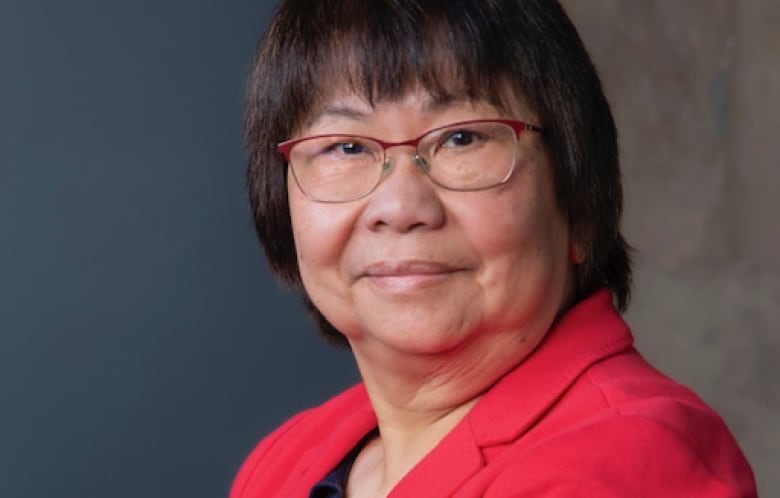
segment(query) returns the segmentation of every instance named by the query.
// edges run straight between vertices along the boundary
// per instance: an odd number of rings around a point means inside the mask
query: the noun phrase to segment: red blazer
[[[455,428],[395,486],[389,497],[670,497],[756,497],[756,488],[750,467],[722,420],[693,393],[656,371],[634,350],[631,332],[614,309],[609,292],[603,290],[573,307],[553,328],[535,352],[491,388]],[[376,419],[363,386],[357,385],[316,408],[298,414],[263,440],[248,458],[234,482],[230,498],[307,497],[312,486],[330,472],[364,435],[376,426]]]

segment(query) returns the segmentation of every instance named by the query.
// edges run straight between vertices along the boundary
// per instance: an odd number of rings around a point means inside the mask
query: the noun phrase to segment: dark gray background
[[[244,82],[254,48],[272,8],[268,1],[200,1],[2,0],[0,12],[0,497],[224,497],[238,465],[262,435],[301,407],[323,399],[356,377],[349,356],[329,351],[313,334],[309,322],[292,295],[283,292],[266,271],[254,234],[244,193],[241,119]]]
[[[256,42],[273,7],[269,1],[163,0],[1,0],[0,5],[0,497],[224,497],[237,467],[258,440],[292,413],[324,399],[356,378],[350,355],[329,350],[317,337],[297,301],[270,278],[255,240],[243,186],[244,155],[240,127],[244,82]],[[763,497],[780,494],[776,469],[780,462],[780,333],[780,223],[777,206],[780,115],[779,3],[774,0],[701,0],[642,2],[631,0],[564,0],[600,71],[619,126],[626,198],[625,234],[637,248],[635,297],[628,314],[641,350],[663,370],[691,386],[725,417],[754,467]]]

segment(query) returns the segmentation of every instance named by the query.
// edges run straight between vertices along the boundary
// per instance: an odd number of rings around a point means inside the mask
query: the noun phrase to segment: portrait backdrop
[[[347,356],[333,352],[318,340],[297,301],[270,277],[254,233],[244,186],[244,155],[241,128],[244,85],[257,40],[267,22],[273,5],[262,1],[188,1],[11,0],[0,3],[0,357],[0,496],[11,498],[156,498],[225,496],[237,468],[255,443],[288,415],[355,381],[354,367]]]

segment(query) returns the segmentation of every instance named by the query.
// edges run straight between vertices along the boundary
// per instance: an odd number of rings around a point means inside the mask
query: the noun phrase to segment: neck
[[[358,473],[362,470],[375,476],[376,495],[384,495],[381,490],[388,491],[462,420],[486,390],[524,358],[539,342],[515,334],[504,341],[493,338],[485,343],[489,348],[481,348],[480,344],[463,345],[459,350],[438,354],[415,355],[387,349],[383,345],[354,341],[352,348],[378,421],[380,437],[367,447],[352,472]]]

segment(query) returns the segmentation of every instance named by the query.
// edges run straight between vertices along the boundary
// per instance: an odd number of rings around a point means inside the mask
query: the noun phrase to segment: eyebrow
[[[426,103],[424,107],[426,111],[431,112],[439,111],[447,108],[469,103],[473,103],[474,99],[469,98],[464,95],[448,93],[444,93],[442,94],[432,95],[431,97]]]
[[[307,120],[305,126],[310,126],[324,117],[340,117],[358,121],[363,121],[368,117],[369,113],[360,109],[355,106],[348,103],[337,103],[323,106]],[[436,112],[465,103],[471,102],[473,100],[462,95],[448,94],[434,95],[427,99],[423,106],[424,112]]]
[[[316,113],[312,117],[309,121],[312,122],[316,121],[323,117],[343,117],[356,120],[360,120],[367,117],[368,113],[360,110],[353,106],[346,104],[338,104],[336,105],[328,105],[324,106]]]

